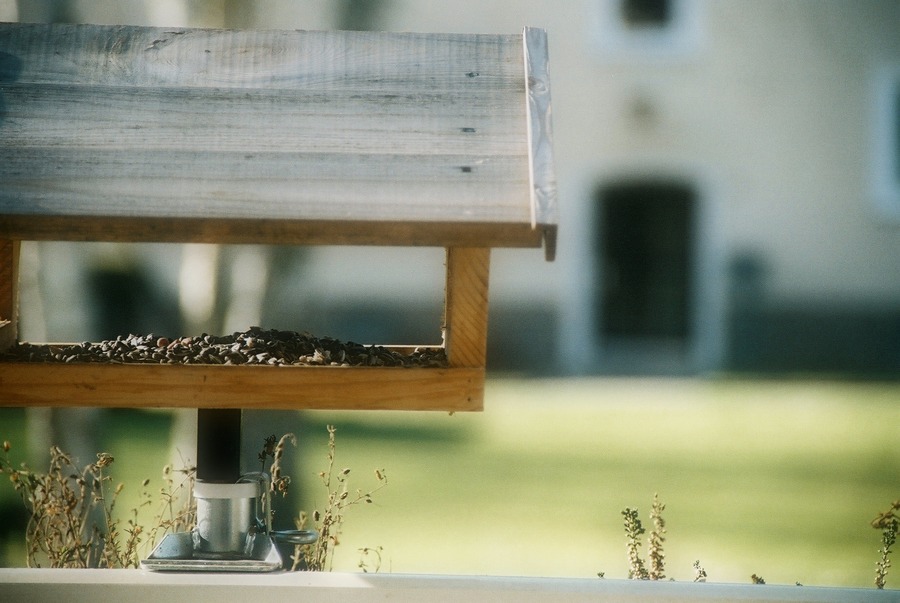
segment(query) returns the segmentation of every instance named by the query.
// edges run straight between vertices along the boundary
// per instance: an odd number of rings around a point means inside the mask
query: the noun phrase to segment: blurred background
[[[526,25],[548,29],[561,222],[557,260],[546,264],[541,250],[496,250],[492,256],[488,389],[484,414],[448,417],[417,413],[246,413],[248,464],[265,434],[299,430],[297,507],[316,505],[314,474],[324,456],[325,422],[338,425],[338,453],[367,476],[373,462],[394,478],[377,503],[350,520],[338,567],[356,569],[358,546],[385,546],[383,571],[625,577],[626,569],[619,513],[626,505],[648,510],[655,491],[669,504],[673,578],[691,579],[690,564],[699,557],[714,580],[747,581],[754,571],[773,582],[869,585],[880,541],[867,522],[900,494],[900,4],[892,0],[701,1],[696,0],[491,0],[444,2],[407,0],[0,0],[0,20],[197,27],[378,30],[469,33],[517,33]],[[22,243],[20,339],[35,341],[97,340],[131,332],[167,335],[232,332],[256,325],[376,343],[438,343],[443,296],[442,249]],[[154,479],[167,459],[190,456],[195,413],[50,410],[0,410],[0,437],[22,439],[17,449],[38,466],[51,441],[88,460],[103,447]],[[0,493],[5,515],[17,505],[7,488]],[[6,564],[19,564],[11,535]]]

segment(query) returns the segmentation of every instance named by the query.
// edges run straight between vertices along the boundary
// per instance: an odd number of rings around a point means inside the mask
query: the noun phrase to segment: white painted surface
[[[785,601],[834,603],[878,601],[900,602],[900,591],[765,585],[670,582],[641,582],[618,580],[525,578],[476,576],[445,576],[333,573],[216,574],[164,573],[124,570],[78,570],[0,569],[0,590],[5,601],[65,601],[71,603],[106,601],[193,603],[232,601],[263,601],[270,603],[305,601],[353,603],[359,601],[426,601],[436,603],[456,601],[475,602],[555,602],[606,601],[629,602],[655,601],[672,602],[707,601]]]

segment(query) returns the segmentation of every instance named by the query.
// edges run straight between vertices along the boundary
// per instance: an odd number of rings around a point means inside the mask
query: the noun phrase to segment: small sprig
[[[872,527],[882,531],[882,546],[879,551],[880,557],[876,564],[876,568],[875,585],[877,589],[884,589],[889,568],[891,567],[890,556],[893,547],[896,542],[897,534],[900,529],[900,498],[892,503],[891,507],[886,511],[879,513],[871,523]]]
[[[693,582],[698,583],[706,582],[708,576],[706,570],[700,564],[700,560],[695,560],[693,564],[694,573],[694,577]]]
[[[658,494],[654,494],[650,517],[653,524],[653,529],[648,538],[648,557],[650,562],[649,577],[650,580],[661,580],[665,578],[665,555],[663,549],[663,544],[665,540],[666,526],[662,513],[665,509],[665,505],[659,500]]]
[[[380,570],[382,562],[382,555],[383,547],[379,546],[374,548],[366,547],[358,549],[360,555],[360,559],[357,567],[363,571],[363,573],[369,573],[370,567],[374,573],[378,573]]]
[[[289,441],[295,448],[297,445],[297,437],[292,433],[285,433],[277,442],[272,449],[271,455],[273,460],[270,469],[271,482],[270,489],[271,493],[279,492],[283,497],[287,496],[288,490],[292,479],[287,475],[283,475],[281,465],[286,445]],[[269,444],[270,439],[268,437],[265,443]],[[270,437],[274,440],[274,435]]]
[[[649,574],[641,557],[639,551],[641,544],[640,538],[645,532],[638,514],[638,509],[629,508],[624,509],[621,513],[624,519],[624,525],[626,536],[626,547],[628,558],[629,567],[628,574],[628,579],[636,579],[645,580],[649,579]]]
[[[312,524],[320,536],[314,544],[296,546],[292,559],[292,569],[306,569],[312,571],[330,571],[333,565],[334,549],[339,543],[345,512],[351,507],[360,503],[372,503],[374,493],[387,485],[387,477],[383,469],[376,469],[374,473],[378,483],[376,487],[367,491],[358,489],[352,495],[348,483],[348,477],[351,472],[350,468],[335,470],[335,426],[327,425],[329,437],[326,469],[317,474],[328,494],[326,503],[323,511],[315,510],[312,514]],[[311,517],[305,512],[301,512],[295,522],[297,529],[305,529]],[[378,554],[380,558],[380,548]]]
[[[265,463],[268,458],[274,457],[274,451],[278,439],[276,435],[273,434],[265,438],[263,447],[258,454],[258,459],[260,463],[260,471],[265,471]]]
[[[163,535],[172,532],[189,532],[196,526],[196,501],[192,495],[194,484],[196,480],[196,466],[184,466],[180,469],[174,469],[172,465],[165,465],[162,472],[164,485],[159,491],[159,508],[154,526],[150,530],[149,541],[152,547]],[[148,491],[145,496],[150,500],[150,495]],[[144,481],[145,487],[148,482]]]

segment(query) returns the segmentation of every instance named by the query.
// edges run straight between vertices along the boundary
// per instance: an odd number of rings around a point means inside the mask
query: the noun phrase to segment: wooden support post
[[[18,321],[18,272],[20,241],[5,239],[0,239],[0,351],[5,351],[16,343],[18,335],[17,329]]]
[[[490,253],[490,248],[470,248],[452,247],[447,249],[447,268],[446,295],[444,315],[444,344],[450,368],[484,368],[486,363],[486,348],[488,313],[488,292]]]

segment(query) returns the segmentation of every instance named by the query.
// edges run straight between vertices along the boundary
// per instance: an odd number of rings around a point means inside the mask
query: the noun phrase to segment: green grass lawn
[[[712,581],[747,582],[754,572],[770,583],[871,586],[881,536],[868,522],[900,494],[900,384],[792,381],[626,379],[568,379],[524,380],[489,377],[484,413],[309,412],[302,415],[284,414],[270,432],[296,431],[301,441],[296,454],[305,466],[293,485],[302,488],[309,510],[325,499],[315,473],[324,467],[328,422],[337,426],[337,466],[351,468],[351,489],[375,486],[374,469],[386,469],[390,484],[374,495],[375,503],[349,509],[334,569],[356,571],[361,547],[383,547],[381,572],[556,576],[624,578],[627,573],[621,509],[638,506],[646,526],[654,492],[667,504],[667,575],[679,580],[692,580],[692,563],[699,559]],[[156,478],[166,459],[167,414],[129,411],[115,414],[103,443],[115,457],[116,479],[126,481],[134,498],[141,478]],[[0,439],[22,431],[21,410],[1,410]],[[896,571],[888,576],[888,588],[900,585]],[[0,486],[0,499],[9,499],[12,488]],[[122,509],[137,499],[122,498]]]

